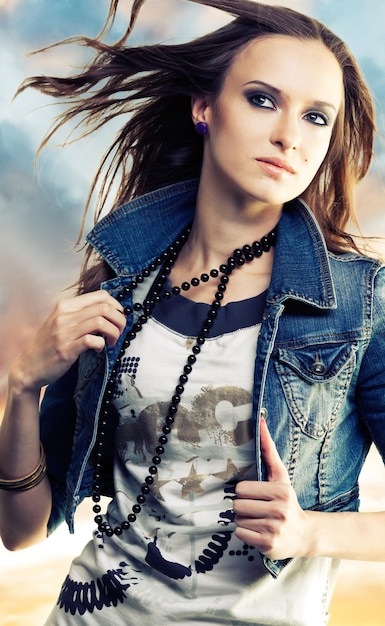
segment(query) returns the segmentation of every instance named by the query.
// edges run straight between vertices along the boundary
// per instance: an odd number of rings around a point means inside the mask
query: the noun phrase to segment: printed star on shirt
[[[180,478],[177,482],[182,485],[182,493],[181,491],[182,498],[187,498],[190,494],[194,493],[199,494],[204,493],[204,489],[202,489],[201,484],[203,481],[207,479],[209,475],[207,473],[198,475],[195,468],[193,464],[192,464],[189,475],[185,477]]]

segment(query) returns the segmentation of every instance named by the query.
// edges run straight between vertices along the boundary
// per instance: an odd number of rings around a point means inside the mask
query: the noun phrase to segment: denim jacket
[[[256,434],[261,414],[265,416],[280,455],[287,468],[301,507],[308,510],[327,511],[357,511],[359,501],[358,478],[370,445],[373,441],[385,459],[385,369],[382,357],[385,353],[385,270],[378,261],[355,254],[336,255],[329,252],[313,214],[300,199],[286,204],[279,224],[272,275],[256,352],[253,404]],[[88,350],[63,377],[46,390],[41,409],[41,438],[46,451],[54,503],[48,529],[53,530],[65,517],[72,533],[74,513],[79,502],[91,492],[93,473],[93,452],[103,391],[124,339],[124,333],[115,347],[107,347],[102,355]],[[101,285],[115,296],[172,242],[194,216],[198,181],[187,181],[140,197],[114,211],[98,223],[88,237],[88,241],[107,262],[117,276]],[[110,412],[108,433],[110,453],[106,453],[103,489],[106,494],[113,496],[112,473],[114,434],[117,416]],[[256,462],[258,479],[265,479],[265,473],[256,436]],[[277,575],[286,562],[265,560],[265,564],[273,575]],[[130,330],[135,319],[128,317],[126,331]],[[129,306],[131,295],[122,303]]]

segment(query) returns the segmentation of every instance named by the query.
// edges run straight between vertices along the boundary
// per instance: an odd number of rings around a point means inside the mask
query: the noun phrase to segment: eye
[[[305,116],[305,118],[313,124],[321,126],[328,126],[330,125],[330,121],[327,115],[323,113],[314,111],[309,111]]]
[[[274,100],[270,95],[263,93],[259,92],[255,93],[255,92],[247,95],[247,100],[253,105],[262,108],[275,109],[276,107]]]

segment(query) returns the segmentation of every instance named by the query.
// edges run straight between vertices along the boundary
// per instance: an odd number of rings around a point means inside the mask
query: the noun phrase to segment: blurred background
[[[48,99],[32,92],[26,92],[13,102],[13,95],[25,76],[46,73],[64,75],[86,61],[85,50],[72,46],[56,48],[30,57],[27,53],[70,36],[86,34],[92,37],[98,33],[107,14],[109,0],[0,0],[0,362],[0,419],[3,406],[7,371],[11,362],[46,315],[63,290],[76,279],[82,257],[74,248],[89,184],[114,130],[111,126],[85,142],[71,144],[63,149],[58,145],[68,138],[63,133],[43,152],[35,169],[34,156],[39,143],[51,125],[58,110]],[[369,175],[357,192],[358,214],[364,235],[379,237],[374,244],[379,253],[385,253],[385,246],[381,240],[385,233],[385,4],[381,0],[281,0],[270,4],[284,4],[320,19],[346,41],[358,59],[375,97],[380,135],[376,143],[375,160]],[[44,544],[16,553],[9,553],[0,545],[0,626],[41,626],[56,598],[70,561],[88,539],[93,524],[90,504],[84,503],[78,513],[76,534],[70,537],[64,525]],[[332,607],[331,626],[385,626],[385,564],[361,563],[343,563]],[[202,34],[225,23],[228,19],[225,13],[181,0],[146,0],[132,42],[178,41]],[[385,507],[385,474],[383,465],[375,451],[371,451],[361,481],[362,501],[365,511]],[[114,40],[122,34],[132,2],[125,0],[112,34]],[[90,215],[86,230],[93,224]]]

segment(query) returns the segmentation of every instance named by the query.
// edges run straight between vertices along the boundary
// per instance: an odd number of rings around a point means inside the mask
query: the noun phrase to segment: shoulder
[[[329,259],[334,285],[337,295],[337,299],[347,299],[358,306],[359,301],[362,301],[365,309],[372,315],[375,310],[377,315],[385,315],[385,264],[378,259],[363,255],[355,254],[345,254],[337,255],[329,253]]]

